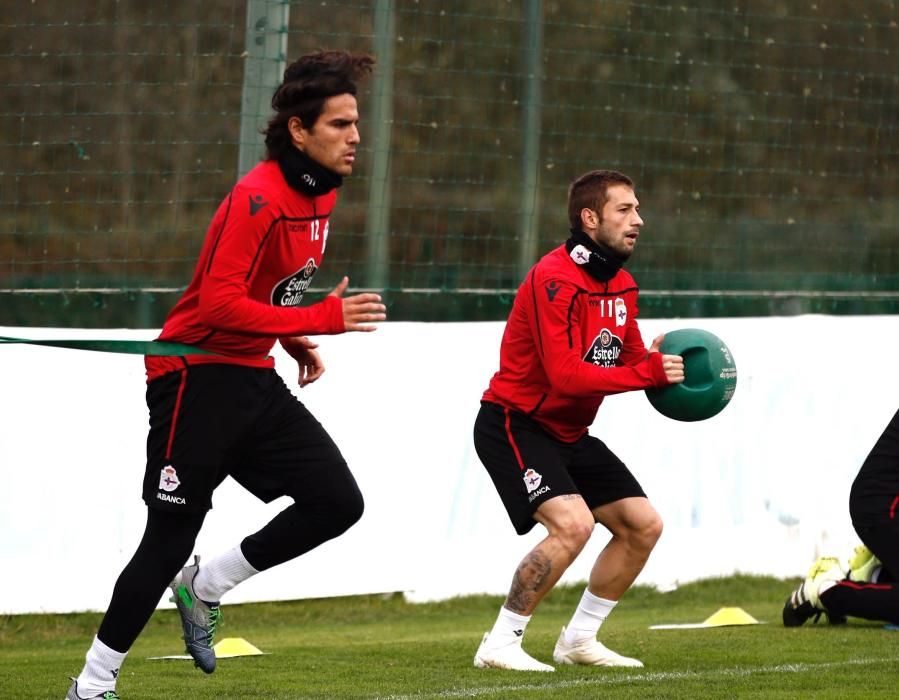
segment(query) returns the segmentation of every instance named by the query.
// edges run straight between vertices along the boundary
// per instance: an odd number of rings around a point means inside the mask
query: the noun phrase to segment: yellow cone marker
[[[750,625],[763,624],[751,616],[741,608],[735,607],[725,607],[720,609],[701,623],[671,624],[652,625],[649,629],[692,629],[744,625]]]
[[[216,658],[228,658],[242,656],[264,655],[263,652],[252,644],[242,638],[224,638],[213,646],[215,652]]]
[[[267,654],[256,647],[243,638],[224,638],[214,645],[213,648],[217,659],[261,655]],[[192,657],[186,654],[173,655],[154,657],[149,657],[150,660],[191,660]]]
[[[713,627],[722,626],[759,624],[759,622],[741,608],[737,607],[726,607],[720,609],[715,613],[704,621],[703,625]]]

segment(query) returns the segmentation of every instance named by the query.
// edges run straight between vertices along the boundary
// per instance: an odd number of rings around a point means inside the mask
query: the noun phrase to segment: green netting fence
[[[343,187],[317,289],[326,292],[346,273],[356,289],[382,289],[393,320],[476,320],[504,318],[526,267],[567,236],[565,202],[567,183],[587,169],[620,169],[635,178],[646,224],[630,268],[641,285],[644,316],[676,316],[899,312],[899,38],[897,2],[885,0],[802,3],[779,0],[686,3],[576,0],[370,0],[306,2],[131,0],[83,2],[19,2],[0,21],[0,325],[118,327],[156,327],[188,281],[209,219],[238,176],[259,159],[269,97],[286,61],[316,48],[349,48],[377,54],[377,76],[360,91],[363,142],[355,173]]]

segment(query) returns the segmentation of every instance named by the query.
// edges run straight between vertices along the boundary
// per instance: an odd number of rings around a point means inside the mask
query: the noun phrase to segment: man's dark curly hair
[[[356,96],[356,82],[372,73],[375,58],[367,54],[355,54],[341,50],[317,51],[301,57],[286,68],[282,82],[273,95],[271,104],[276,113],[269,121],[264,133],[268,160],[278,159],[292,144],[287,121],[296,116],[307,130],[312,130],[322,112],[325,101],[332,96],[348,93]]]

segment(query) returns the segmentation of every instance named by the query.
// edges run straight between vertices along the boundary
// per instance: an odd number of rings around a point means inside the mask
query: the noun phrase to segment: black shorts
[[[850,491],[849,510],[853,525],[863,543],[868,546],[881,561],[894,579],[899,576],[899,411],[897,411],[869,453],[853,483]]]
[[[878,527],[882,526],[888,530],[899,525],[899,411],[897,411],[870,451],[854,481],[850,490],[849,509],[853,524],[857,527]]]
[[[313,488],[320,479],[350,477],[343,457],[323,427],[291,392],[274,370],[223,364],[207,364],[169,373],[149,382],[146,395],[150,416],[143,498],[149,507],[178,511],[205,511],[212,508],[212,491],[229,475],[265,503],[306,487]]]
[[[523,535],[530,531],[536,523],[533,516],[540,504],[552,497],[568,494],[580,494],[590,509],[630,497],[646,497],[643,489],[621,460],[599,439],[588,435],[573,443],[565,443],[551,436],[537,423],[525,415],[489,402],[483,402],[474,426],[474,442],[477,453],[488,472],[518,534]]]

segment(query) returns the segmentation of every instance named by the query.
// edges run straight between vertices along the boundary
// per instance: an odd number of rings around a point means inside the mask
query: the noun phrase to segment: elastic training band
[[[82,339],[38,340],[8,337],[0,336],[0,344],[24,344],[124,354],[135,354],[142,355],[165,356],[206,355],[216,354],[193,346],[177,343],[154,341],[140,341],[105,339]]]

